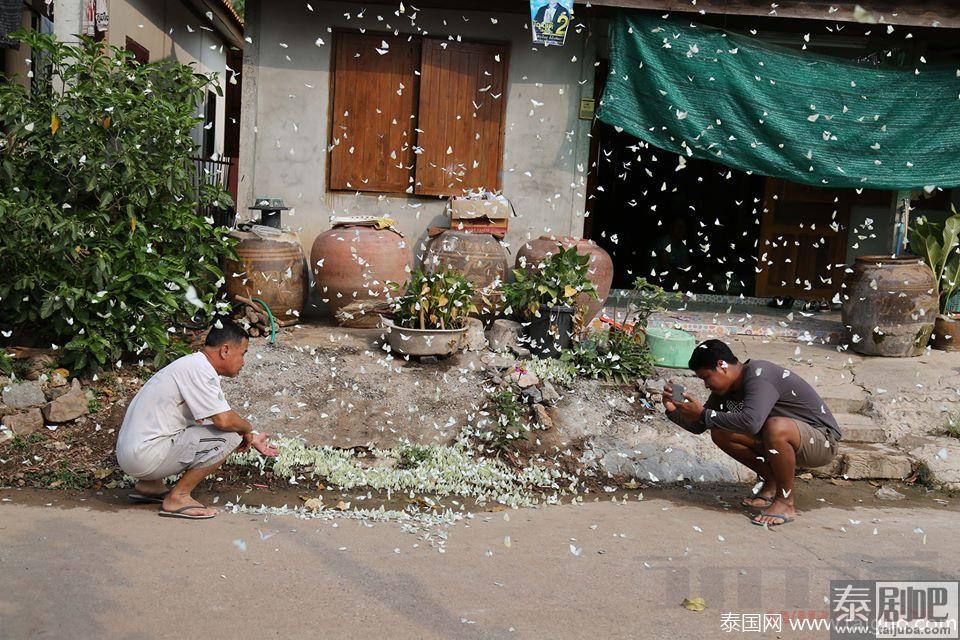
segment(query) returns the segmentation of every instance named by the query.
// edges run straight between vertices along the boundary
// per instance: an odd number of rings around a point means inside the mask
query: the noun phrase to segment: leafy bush
[[[670,297],[660,286],[649,282],[643,277],[638,277],[635,281],[632,293],[630,307],[635,328],[646,328],[650,316],[664,309]]]
[[[589,336],[561,355],[561,360],[572,363],[580,374],[590,378],[625,384],[631,384],[636,381],[650,376],[654,369],[654,360],[644,340],[642,332],[635,335],[612,328],[608,331],[592,331]]]
[[[138,65],[131,54],[116,47],[105,48],[87,37],[76,45],[60,43],[45,34],[20,34],[21,40],[52,69],[53,90],[29,92],[14,82],[0,82],[0,201],[4,230],[0,237],[0,262],[5,276],[0,281],[0,323],[13,327],[16,340],[62,345],[61,363],[75,371],[116,361],[125,354],[155,353],[158,365],[184,350],[175,340],[175,322],[196,318],[207,321],[213,312],[221,275],[219,258],[233,252],[226,232],[198,214],[198,208],[232,206],[229,194],[214,185],[193,186],[191,157],[196,147],[190,133],[202,120],[195,115],[210,78],[169,60]]]
[[[524,409],[520,404],[514,391],[508,388],[494,393],[489,399],[486,409],[489,413],[492,424],[489,429],[481,430],[477,435],[489,448],[497,452],[501,452],[509,450],[516,439],[526,440],[529,430],[529,426],[523,422]]]
[[[474,285],[462,275],[450,269],[442,269],[430,274],[425,274],[419,269],[411,273],[411,278],[402,295],[392,299],[393,321],[398,326],[421,329],[453,329],[462,327],[465,318],[478,311],[472,300],[475,290]],[[389,288],[396,291],[401,288],[397,283],[389,283]]]
[[[513,312],[525,318],[540,317],[540,307],[547,308],[558,306],[576,306],[576,298],[582,294],[587,294],[594,298],[598,297],[596,286],[587,277],[590,255],[580,255],[575,246],[565,250],[558,242],[558,252],[548,257],[540,267],[531,271],[520,268],[513,270],[515,281],[504,286],[504,294],[508,307],[508,313]]]
[[[536,375],[539,379],[566,386],[572,385],[578,374],[576,366],[571,362],[553,358],[533,358],[523,362],[523,367]]]
[[[953,294],[960,288],[960,215],[953,208],[954,214],[943,223],[934,223],[921,216],[916,219],[908,234],[911,250],[923,258],[933,271],[938,284],[939,306],[940,313],[946,313],[948,302]]]

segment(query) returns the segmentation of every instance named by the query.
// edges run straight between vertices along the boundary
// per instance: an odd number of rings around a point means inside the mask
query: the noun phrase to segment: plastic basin
[[[650,350],[658,366],[673,368],[686,368],[696,345],[696,339],[693,334],[682,330],[656,327],[648,329],[646,335]]]

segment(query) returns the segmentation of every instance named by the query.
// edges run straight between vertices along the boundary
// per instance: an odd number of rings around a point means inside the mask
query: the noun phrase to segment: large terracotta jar
[[[223,265],[226,292],[232,301],[239,295],[249,299],[256,298],[266,303],[279,325],[284,326],[299,323],[308,289],[308,279],[299,237],[294,233],[254,226],[257,232],[234,230],[229,234],[237,240],[237,260],[225,259]]]
[[[446,231],[430,240],[423,258],[423,269],[425,273],[433,273],[445,267],[461,274],[475,286],[476,292],[473,301],[478,309],[478,317],[486,321],[494,319],[503,307],[502,286],[507,279],[509,266],[509,255],[506,248],[491,234],[468,232],[452,230]]]
[[[595,299],[587,294],[581,294],[577,299],[577,307],[587,307],[584,323],[588,324],[602,308],[610,291],[613,279],[613,263],[609,254],[592,240],[580,239],[570,236],[555,236],[543,235],[524,244],[517,253],[516,266],[532,272],[538,269],[541,262],[558,251],[558,245],[568,249],[575,246],[579,255],[589,255],[588,277],[597,289],[599,297]]]
[[[343,307],[354,302],[385,300],[388,292],[387,282],[396,282],[402,284],[409,279],[407,268],[411,261],[411,250],[409,242],[400,234],[389,229],[379,230],[373,227],[354,224],[341,224],[317,236],[311,249],[311,267],[314,274],[317,293],[322,299],[329,300],[330,311],[334,314]]]
[[[917,257],[859,256],[844,281],[842,319],[852,349],[860,354],[894,357],[918,356],[923,353],[931,336],[938,309],[938,299],[934,274],[928,265]]]

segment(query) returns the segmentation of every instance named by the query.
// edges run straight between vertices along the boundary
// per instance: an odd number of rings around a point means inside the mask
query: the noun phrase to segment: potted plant
[[[960,287],[960,216],[954,207],[953,214],[942,223],[931,222],[924,217],[918,217],[909,232],[910,247],[913,252],[921,256],[934,272],[939,300],[939,314],[935,320],[932,344],[934,348],[949,351],[960,351],[960,314],[950,307],[951,300]]]
[[[392,312],[392,320],[384,320],[388,342],[393,350],[404,354],[418,356],[443,356],[452,354],[462,347],[466,330],[465,319],[478,310],[472,301],[475,291],[473,284],[460,274],[448,269],[443,269],[427,275],[419,269],[413,272],[401,295],[395,297],[391,296],[389,301]],[[399,291],[402,286],[396,283],[387,283],[391,292]]]
[[[577,297],[585,293],[590,297],[597,298],[597,288],[588,276],[589,255],[580,255],[575,246],[565,250],[558,242],[558,252],[548,257],[538,270],[531,272],[521,269],[513,269],[515,281],[504,286],[504,295],[508,306],[507,312],[516,314],[525,324],[530,347],[538,356],[555,357],[564,349],[568,347],[576,327],[582,323],[586,307],[577,303]]]

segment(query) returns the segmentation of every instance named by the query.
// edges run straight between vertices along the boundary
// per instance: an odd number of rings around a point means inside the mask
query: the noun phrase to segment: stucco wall
[[[445,226],[444,201],[436,198],[330,192],[326,183],[332,40],[331,28],[368,28],[368,32],[398,29],[402,33],[417,33],[418,27],[433,36],[511,41],[504,151],[503,191],[513,202],[519,217],[511,219],[508,240],[512,254],[526,239],[546,233],[582,234],[590,122],[578,119],[579,97],[592,97],[594,39],[585,28],[581,34],[571,33],[564,47],[532,47],[528,17],[523,14],[472,12],[444,9],[419,9],[413,27],[408,16],[395,16],[398,6],[314,1],[312,13],[301,0],[247,1],[247,37],[254,42],[245,49],[239,205],[245,209],[259,195],[280,196],[295,209],[285,217],[285,225],[299,232],[307,253],[316,235],[329,228],[330,215],[388,214],[395,218],[402,233],[415,239],[418,253],[429,226]],[[362,19],[355,13],[366,6]]]
[[[197,71],[209,74],[216,73],[221,88],[225,89],[227,78],[225,70],[227,45],[218,34],[201,27],[202,21],[184,6],[180,0],[113,0],[110,4],[110,21],[108,37],[109,44],[124,48],[128,36],[150,52],[150,61],[171,59],[184,64],[196,64]],[[222,153],[225,118],[225,105],[223,96],[217,96],[215,153]],[[202,131],[194,131],[194,139],[199,145]]]

